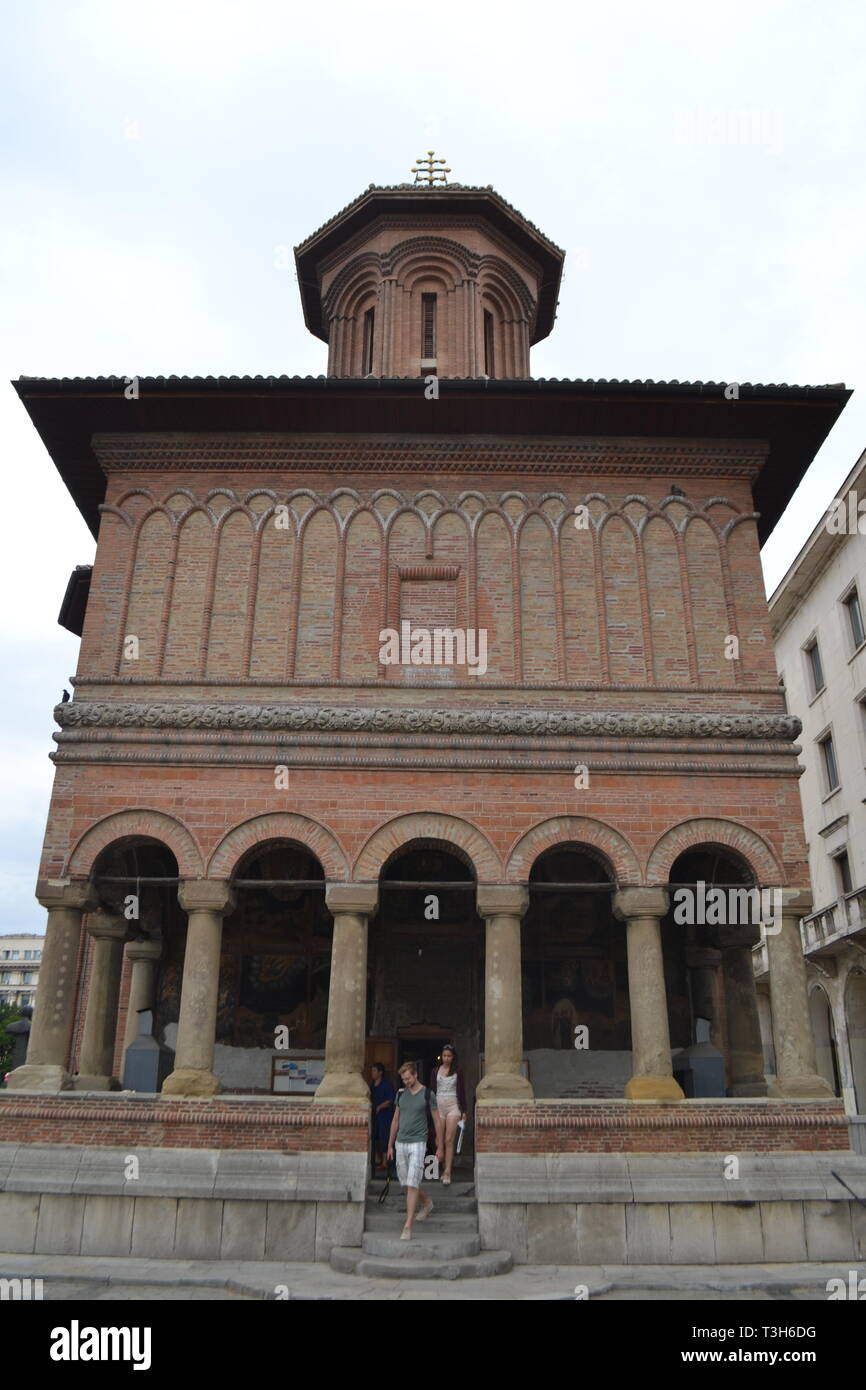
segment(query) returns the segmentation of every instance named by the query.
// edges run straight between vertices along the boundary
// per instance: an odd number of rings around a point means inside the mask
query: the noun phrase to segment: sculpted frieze
[[[63,728],[132,728],[303,731],[329,731],[482,735],[486,734],[575,737],[745,739],[794,741],[803,727],[795,716],[748,713],[575,713],[527,709],[442,709],[290,704],[215,704],[74,701],[55,707],[55,721]]]

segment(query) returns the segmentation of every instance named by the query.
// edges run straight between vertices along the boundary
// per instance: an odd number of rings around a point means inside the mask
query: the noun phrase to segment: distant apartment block
[[[21,1006],[35,1004],[44,937],[34,934],[0,935],[0,1003]]]
[[[819,1070],[852,1114],[866,1115],[866,716],[866,533],[866,477],[866,452],[836,494],[842,505],[832,506],[833,499],[769,601],[779,675],[785,689],[788,711],[802,720],[801,761],[805,768],[800,784],[814,907],[800,924],[807,965],[810,1010],[816,1039]],[[755,964],[760,989],[766,946],[756,949]]]

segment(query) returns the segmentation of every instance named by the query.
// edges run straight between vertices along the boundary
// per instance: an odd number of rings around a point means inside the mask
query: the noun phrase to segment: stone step
[[[487,1250],[472,1256],[447,1260],[429,1260],[417,1257],[417,1251],[411,1250],[415,1242],[414,1236],[412,1241],[403,1243],[407,1252],[404,1257],[372,1256],[357,1248],[333,1247],[330,1256],[331,1267],[341,1272],[374,1278],[413,1279],[438,1279],[453,1280],[467,1278],[486,1278],[510,1272],[513,1262],[509,1251]]]
[[[419,1227],[417,1223],[414,1229],[419,1230],[423,1229],[434,1230],[441,1234],[470,1235],[476,1234],[478,1229],[477,1217],[473,1212],[465,1215],[439,1213],[438,1207]],[[405,1220],[405,1210],[390,1209],[366,1213],[364,1229],[380,1233],[395,1232],[399,1233]]]
[[[362,1238],[362,1250],[365,1255],[390,1258],[396,1260],[407,1258],[428,1261],[448,1261],[476,1255],[480,1252],[480,1238],[477,1232],[454,1234],[446,1232],[428,1230],[426,1221],[421,1227],[413,1227],[411,1241],[400,1241],[400,1231],[393,1229],[389,1232],[365,1231]]]
[[[453,1204],[464,1208],[476,1203],[476,1196],[473,1184],[467,1183],[444,1186],[439,1183],[425,1183],[422,1190],[425,1196],[431,1197],[437,1204]],[[384,1189],[384,1183],[378,1182],[367,1185],[367,1203],[376,1201]],[[390,1202],[396,1195],[405,1201],[405,1192],[394,1179],[391,1184],[386,1201]]]
[[[434,1198],[434,1214],[452,1216],[456,1218],[467,1216],[477,1220],[477,1203],[472,1199],[466,1199],[458,1203],[440,1199],[438,1193]],[[365,1206],[366,1215],[385,1212],[406,1212],[406,1202],[404,1194],[391,1192],[383,1203],[379,1203],[377,1199],[367,1199]]]

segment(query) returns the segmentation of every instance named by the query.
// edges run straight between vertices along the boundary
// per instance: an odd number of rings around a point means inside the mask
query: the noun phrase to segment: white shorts
[[[437,1104],[439,1113],[442,1119],[446,1119],[452,1114],[460,1117],[461,1113],[456,1097],[451,1096],[441,1097],[437,1097]]]
[[[395,1147],[397,1174],[399,1182],[402,1187],[420,1188],[422,1182],[426,1149],[426,1142],[404,1143],[397,1141]]]

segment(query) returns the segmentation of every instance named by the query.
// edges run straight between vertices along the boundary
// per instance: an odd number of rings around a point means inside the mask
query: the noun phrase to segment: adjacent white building
[[[0,935],[0,1003],[21,1006],[35,1004],[44,937],[34,934]]]
[[[833,499],[769,601],[780,678],[785,688],[788,710],[802,720],[801,761],[805,768],[800,785],[813,895],[813,910],[800,926],[807,961],[811,1009],[820,1070],[852,1114],[866,1115],[866,456],[864,452],[837,495],[843,505],[833,506]],[[755,964],[759,981],[763,972],[763,951],[756,947]]]

